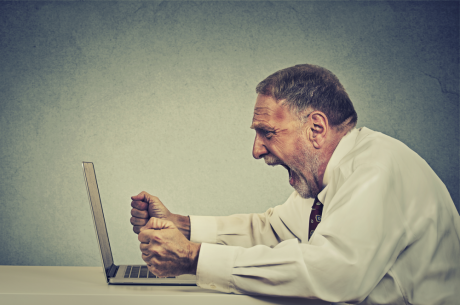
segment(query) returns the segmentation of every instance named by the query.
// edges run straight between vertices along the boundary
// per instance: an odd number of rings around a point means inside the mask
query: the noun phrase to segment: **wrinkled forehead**
[[[271,121],[271,120],[280,122],[285,120],[289,114],[288,106],[283,105],[282,101],[276,102],[272,97],[264,96],[259,94],[257,98],[256,103],[254,109],[253,121],[257,121],[261,120],[266,121]]]

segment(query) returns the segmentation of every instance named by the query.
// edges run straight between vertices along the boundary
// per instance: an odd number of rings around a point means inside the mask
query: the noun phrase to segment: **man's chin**
[[[303,198],[305,199],[314,198],[318,195],[316,194],[315,194],[311,187],[306,184],[303,184],[299,185],[298,181],[295,181],[293,186],[292,186],[297,193]]]
[[[317,196],[314,196],[310,193],[306,193],[300,192],[297,190],[296,190],[297,192],[300,196],[301,197],[304,199],[316,198],[315,197]]]
[[[303,198],[305,199],[312,198],[309,190],[305,190],[304,188],[300,188],[294,185],[293,187],[296,192]]]

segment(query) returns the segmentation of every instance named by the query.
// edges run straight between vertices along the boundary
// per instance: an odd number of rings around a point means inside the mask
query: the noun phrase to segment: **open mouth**
[[[288,172],[289,176],[289,182],[291,186],[293,186],[295,181],[294,175],[294,171],[280,160],[276,158],[277,159],[273,159],[265,158],[265,161],[267,165],[271,166],[275,166],[280,165],[284,167]]]
[[[289,177],[289,182],[292,187],[294,183],[294,181],[293,173],[291,169],[291,168],[284,164],[280,164],[288,171]]]

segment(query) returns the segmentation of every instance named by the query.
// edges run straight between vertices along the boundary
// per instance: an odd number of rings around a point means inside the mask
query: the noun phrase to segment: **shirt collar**
[[[340,141],[333,153],[329,161],[324,174],[323,179],[323,190],[318,195],[318,199],[324,204],[324,199],[329,182],[331,177],[332,171],[349,152],[351,151],[355,144],[357,136],[358,136],[360,129],[355,129],[354,129],[347,133]]]

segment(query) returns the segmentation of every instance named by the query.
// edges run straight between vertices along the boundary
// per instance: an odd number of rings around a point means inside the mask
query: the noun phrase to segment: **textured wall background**
[[[339,77],[352,98],[359,115],[358,126],[365,126],[401,140],[423,157],[446,184],[458,208],[459,204],[459,2],[166,2],[0,2],[0,264],[37,265],[99,265],[100,261],[81,168],[81,161],[94,161],[116,263],[141,262],[137,239],[130,226],[130,196],[144,190],[157,195],[172,211],[185,214],[223,215],[244,212],[261,212],[284,201],[291,192],[286,171],[281,168],[269,168],[261,161],[253,160],[251,154],[254,132],[250,129],[256,84],[275,70],[300,63],[313,63],[326,67]]]

